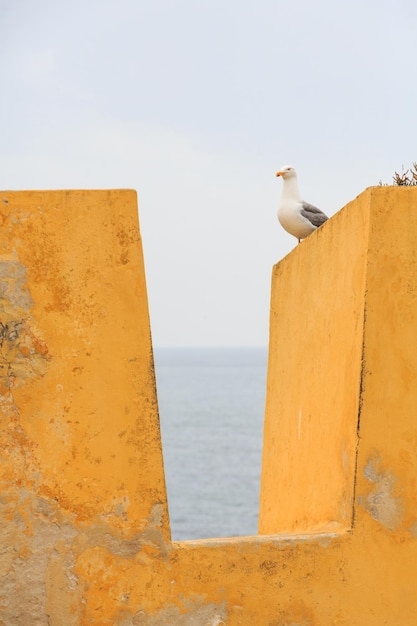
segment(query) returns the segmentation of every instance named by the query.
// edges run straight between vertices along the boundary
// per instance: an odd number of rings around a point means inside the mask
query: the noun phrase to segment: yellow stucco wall
[[[118,559],[135,555],[143,543],[145,552],[160,549],[169,538],[169,532],[148,315],[147,299],[135,192],[129,191],[3,192],[0,196],[1,222],[0,235],[1,429],[2,525],[6,556],[2,562],[3,579],[0,624],[46,624],[46,614],[52,624],[87,624],[101,593],[90,584],[97,576],[94,568],[110,570]],[[114,603],[110,595],[105,601],[111,608]]]
[[[357,438],[357,428],[363,335],[367,247],[369,226],[368,195],[364,194],[343,211],[274,267],[272,280],[269,359],[259,529],[261,533],[301,532],[348,529],[351,525]]]
[[[417,510],[416,503],[417,451],[417,349],[417,258],[414,251],[417,228],[417,189],[369,188],[300,245],[273,269],[270,348],[260,511],[260,536],[171,543],[164,479],[145,282],[135,192],[122,191],[4,192],[0,194],[0,338],[1,493],[0,508],[0,625],[226,626],[414,626],[417,622]]]

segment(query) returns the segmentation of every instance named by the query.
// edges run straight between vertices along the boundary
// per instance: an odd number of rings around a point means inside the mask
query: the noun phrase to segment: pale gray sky
[[[0,189],[97,188],[129,187],[138,190],[154,345],[267,345],[271,267],[294,247],[296,240],[281,229],[275,215],[282,184],[274,175],[285,162],[297,166],[302,196],[331,215],[369,186],[390,181],[394,170],[417,159],[417,89],[416,85],[417,11],[415,0],[290,1],[270,0],[0,0],[1,139],[0,150]]]

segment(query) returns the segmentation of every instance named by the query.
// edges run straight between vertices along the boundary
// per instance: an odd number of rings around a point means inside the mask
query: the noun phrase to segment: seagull
[[[290,165],[286,165],[279,170],[276,174],[277,177],[281,176],[283,179],[283,184],[282,193],[277,213],[279,222],[284,229],[298,239],[298,243],[309,235],[323,224],[328,218],[321,210],[303,200],[298,189],[296,169]]]

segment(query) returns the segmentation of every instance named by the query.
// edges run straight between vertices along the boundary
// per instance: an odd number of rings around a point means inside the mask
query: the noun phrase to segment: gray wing
[[[314,226],[318,227],[322,225],[328,218],[321,210],[314,206],[308,203],[303,201],[302,204],[301,215],[310,221]]]

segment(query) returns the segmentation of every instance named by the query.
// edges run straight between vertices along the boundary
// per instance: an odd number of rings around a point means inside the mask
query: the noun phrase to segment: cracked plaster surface
[[[384,470],[380,469],[380,458],[370,458],[363,471],[364,476],[373,486],[370,492],[366,495],[359,497],[358,502],[374,519],[389,530],[393,531],[401,526],[403,515],[403,504],[401,498],[395,495],[395,486],[398,480],[390,470]]]

